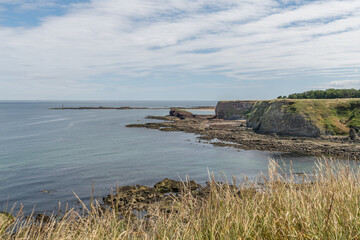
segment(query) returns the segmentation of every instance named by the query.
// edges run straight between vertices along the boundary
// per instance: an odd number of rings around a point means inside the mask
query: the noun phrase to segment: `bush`
[[[301,93],[297,93],[291,94],[286,98],[293,99],[324,99],[345,98],[360,98],[360,90],[352,89],[328,89],[326,90],[314,90],[308,91]],[[277,97],[280,98],[280,97],[281,96]]]

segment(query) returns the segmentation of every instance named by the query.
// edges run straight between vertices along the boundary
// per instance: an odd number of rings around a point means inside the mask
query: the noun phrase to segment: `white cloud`
[[[283,9],[277,0],[246,0],[242,1],[228,0],[223,1],[215,0],[130,0],[94,0],[89,3],[73,5],[65,16],[44,18],[41,25],[30,28],[18,28],[0,27],[0,84],[7,82],[15,82],[19,85],[29,81],[47,87],[62,85],[64,80],[73,81],[72,85],[93,86],[86,81],[95,76],[100,76],[109,73],[127,78],[150,75],[160,71],[169,73],[182,71],[197,74],[220,72],[226,77],[252,80],[279,79],[292,75],[318,75],[324,77],[336,75],[339,69],[346,69],[341,73],[344,77],[356,75],[354,69],[360,67],[360,0],[344,0],[318,1],[307,3],[296,1],[299,5]],[[44,4],[55,4],[55,1],[39,1],[31,1],[32,6]],[[18,1],[25,6],[28,1]],[[214,49],[206,54],[206,49]],[[9,1],[0,0],[1,4]]]
[[[339,88],[360,88],[360,80],[341,80],[337,81],[331,81],[328,85],[330,86],[328,87]]]

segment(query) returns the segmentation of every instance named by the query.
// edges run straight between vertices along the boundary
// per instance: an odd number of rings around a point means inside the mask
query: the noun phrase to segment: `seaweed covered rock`
[[[142,211],[142,210],[146,210],[148,205],[153,202],[160,201],[164,196],[158,191],[156,189],[145,186],[137,185],[131,186],[125,186],[117,188],[115,194],[108,195],[107,197],[103,198],[104,203],[108,205],[113,206],[117,208],[121,211],[125,211],[129,209],[134,209]]]
[[[194,181],[184,182],[176,181],[171,179],[165,178],[165,179],[155,184],[154,187],[156,189],[162,193],[167,193],[171,192],[176,193],[181,191],[181,189],[185,188],[189,188],[190,190],[194,190],[202,186],[200,185],[199,185]]]
[[[107,196],[103,198],[104,204],[110,207],[118,209],[123,215],[130,213],[131,214],[132,210],[142,211],[146,211],[150,208],[155,204],[161,209],[165,211],[168,211],[174,207],[173,205],[174,199],[178,198],[181,194],[181,191],[185,189],[191,190],[191,191],[199,189],[203,187],[194,181],[190,181],[186,182],[176,181],[167,178],[157,183],[152,187],[137,185],[126,186],[118,187],[114,193]]]

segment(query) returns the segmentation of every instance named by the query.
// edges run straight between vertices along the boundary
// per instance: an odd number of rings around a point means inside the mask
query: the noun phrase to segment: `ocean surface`
[[[217,105],[214,101],[62,101],[43,102],[1,101],[0,106],[0,211],[8,210],[16,203],[16,210],[22,204],[26,214],[34,209],[38,212],[55,210],[61,201],[63,207],[67,202],[71,208],[78,205],[74,192],[87,204],[90,199],[93,181],[95,187],[94,196],[100,198],[110,193],[111,189],[117,186],[135,184],[151,185],[167,177],[177,180],[188,177],[203,184],[209,179],[209,172],[213,172],[220,180],[222,173],[230,179],[234,176],[242,178],[243,174],[253,179],[267,170],[269,158],[275,158],[289,165],[291,160],[294,172],[311,171],[317,159],[310,157],[292,156],[260,151],[243,151],[230,148],[215,147],[210,144],[199,141],[196,135],[178,132],[162,132],[157,130],[138,128],[125,128],[127,124],[151,122],[158,121],[144,119],[148,115],[166,115],[169,111],[164,109],[128,110],[49,110],[53,107],[106,106],[119,107],[123,106],[138,107],[202,106]],[[206,115],[210,112],[200,112]]]

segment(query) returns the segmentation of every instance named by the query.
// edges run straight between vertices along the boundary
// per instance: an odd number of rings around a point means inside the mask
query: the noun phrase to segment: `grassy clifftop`
[[[317,137],[324,134],[329,135],[347,135],[352,127],[360,129],[360,98],[343,98],[341,99],[281,99],[258,101],[221,101],[217,104],[216,111],[216,115],[218,118],[231,120],[245,118],[248,120],[248,126],[259,132],[310,137]]]
[[[344,135],[349,133],[350,128],[355,128],[360,127],[360,99],[298,99],[296,100],[274,100],[277,101],[284,101],[290,103],[283,106],[286,110],[292,113],[301,115],[312,122],[316,126],[328,133],[336,135]]]
[[[248,125],[263,132],[286,134],[304,136],[319,136],[320,134],[345,135],[349,133],[350,128],[360,128],[360,99],[279,99],[267,101],[258,101],[247,115]]]

